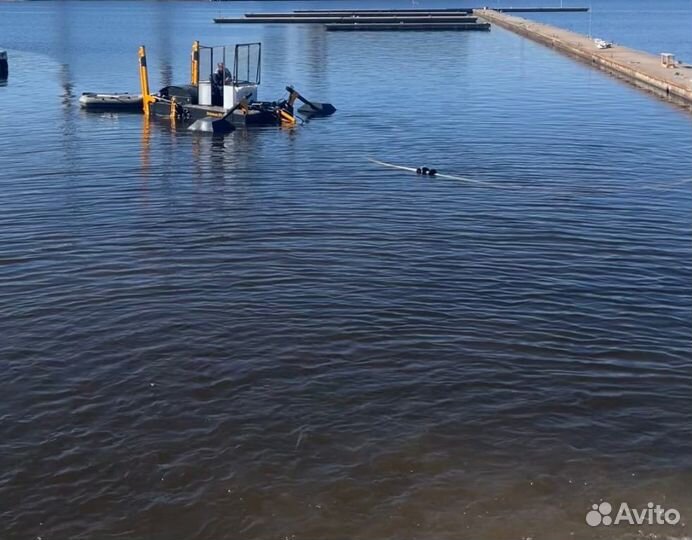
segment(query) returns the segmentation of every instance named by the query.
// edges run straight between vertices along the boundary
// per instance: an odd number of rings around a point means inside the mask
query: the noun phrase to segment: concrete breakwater
[[[692,65],[678,62],[672,64],[664,65],[661,58],[655,55],[614,44],[600,50],[591,37],[540,23],[533,22],[490,9],[476,9],[474,14],[490,22],[589,63],[630,83],[692,110]]]
[[[497,11],[508,13],[529,12],[537,13],[560,12],[585,12],[589,11],[589,7],[510,7],[506,8],[493,8]]]

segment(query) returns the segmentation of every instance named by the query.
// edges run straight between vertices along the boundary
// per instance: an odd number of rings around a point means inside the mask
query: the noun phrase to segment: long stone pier
[[[577,33],[513,16],[490,9],[475,9],[474,14],[492,23],[584,61],[636,86],[652,92],[656,95],[692,110],[692,65],[676,62],[668,66],[664,65],[660,57],[644,52],[613,44],[609,48],[599,49],[592,38]]]

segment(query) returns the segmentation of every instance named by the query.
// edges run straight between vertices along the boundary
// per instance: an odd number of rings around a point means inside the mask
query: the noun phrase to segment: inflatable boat
[[[133,111],[140,112],[142,109],[142,94],[118,93],[99,93],[85,92],[80,96],[79,101],[81,107],[88,110],[109,111]]]

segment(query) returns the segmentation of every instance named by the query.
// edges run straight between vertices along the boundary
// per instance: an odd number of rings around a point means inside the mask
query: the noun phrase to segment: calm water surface
[[[692,62],[692,0],[571,0],[562,4],[590,7],[590,13],[533,13],[521,15],[559,26],[584,34],[602,38],[624,45],[655,54],[670,52],[687,62]],[[522,0],[522,3],[533,4],[527,0]],[[520,3],[511,2],[514,6]]]
[[[177,539],[584,539],[687,538],[692,517],[692,225],[692,115],[510,32],[330,35],[318,27],[213,26],[212,15],[255,9],[286,9],[284,3],[100,2],[0,3],[0,45],[10,51],[10,84],[0,88],[0,158],[0,539]],[[334,102],[338,114],[288,131],[275,128],[241,131],[219,141],[134,114],[84,114],[75,101],[81,91],[137,91],[136,47],[147,44],[153,87],[187,78],[191,40],[212,44],[256,40],[264,41],[263,98],[278,98],[291,82],[310,98]],[[679,509],[684,522],[676,526],[589,528],[583,520],[592,503],[602,500],[642,507],[649,501]],[[405,165],[427,165],[471,181],[421,178],[368,163],[368,156]],[[685,42],[666,32],[671,48]]]

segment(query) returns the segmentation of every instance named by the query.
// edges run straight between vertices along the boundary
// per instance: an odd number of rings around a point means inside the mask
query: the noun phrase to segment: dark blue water
[[[10,83],[0,89],[0,366],[0,539],[329,539],[686,538],[687,526],[588,527],[583,516],[600,499],[644,508],[649,501],[680,510],[685,524],[692,514],[691,338],[692,318],[692,118],[689,113],[498,27],[487,33],[330,34],[317,27],[213,26],[215,14],[287,7],[286,3],[102,2],[0,3],[0,45],[10,52]],[[242,130],[215,140],[133,114],[87,114],[78,109],[81,91],[137,91],[137,45],[147,44],[153,86],[187,80],[191,40],[212,44],[259,40],[264,44],[263,98],[278,98],[290,82],[308,97],[336,104],[337,115],[289,129]],[[368,157],[404,165],[427,165],[468,180],[427,179],[372,164]],[[666,49],[685,44],[668,31]]]

